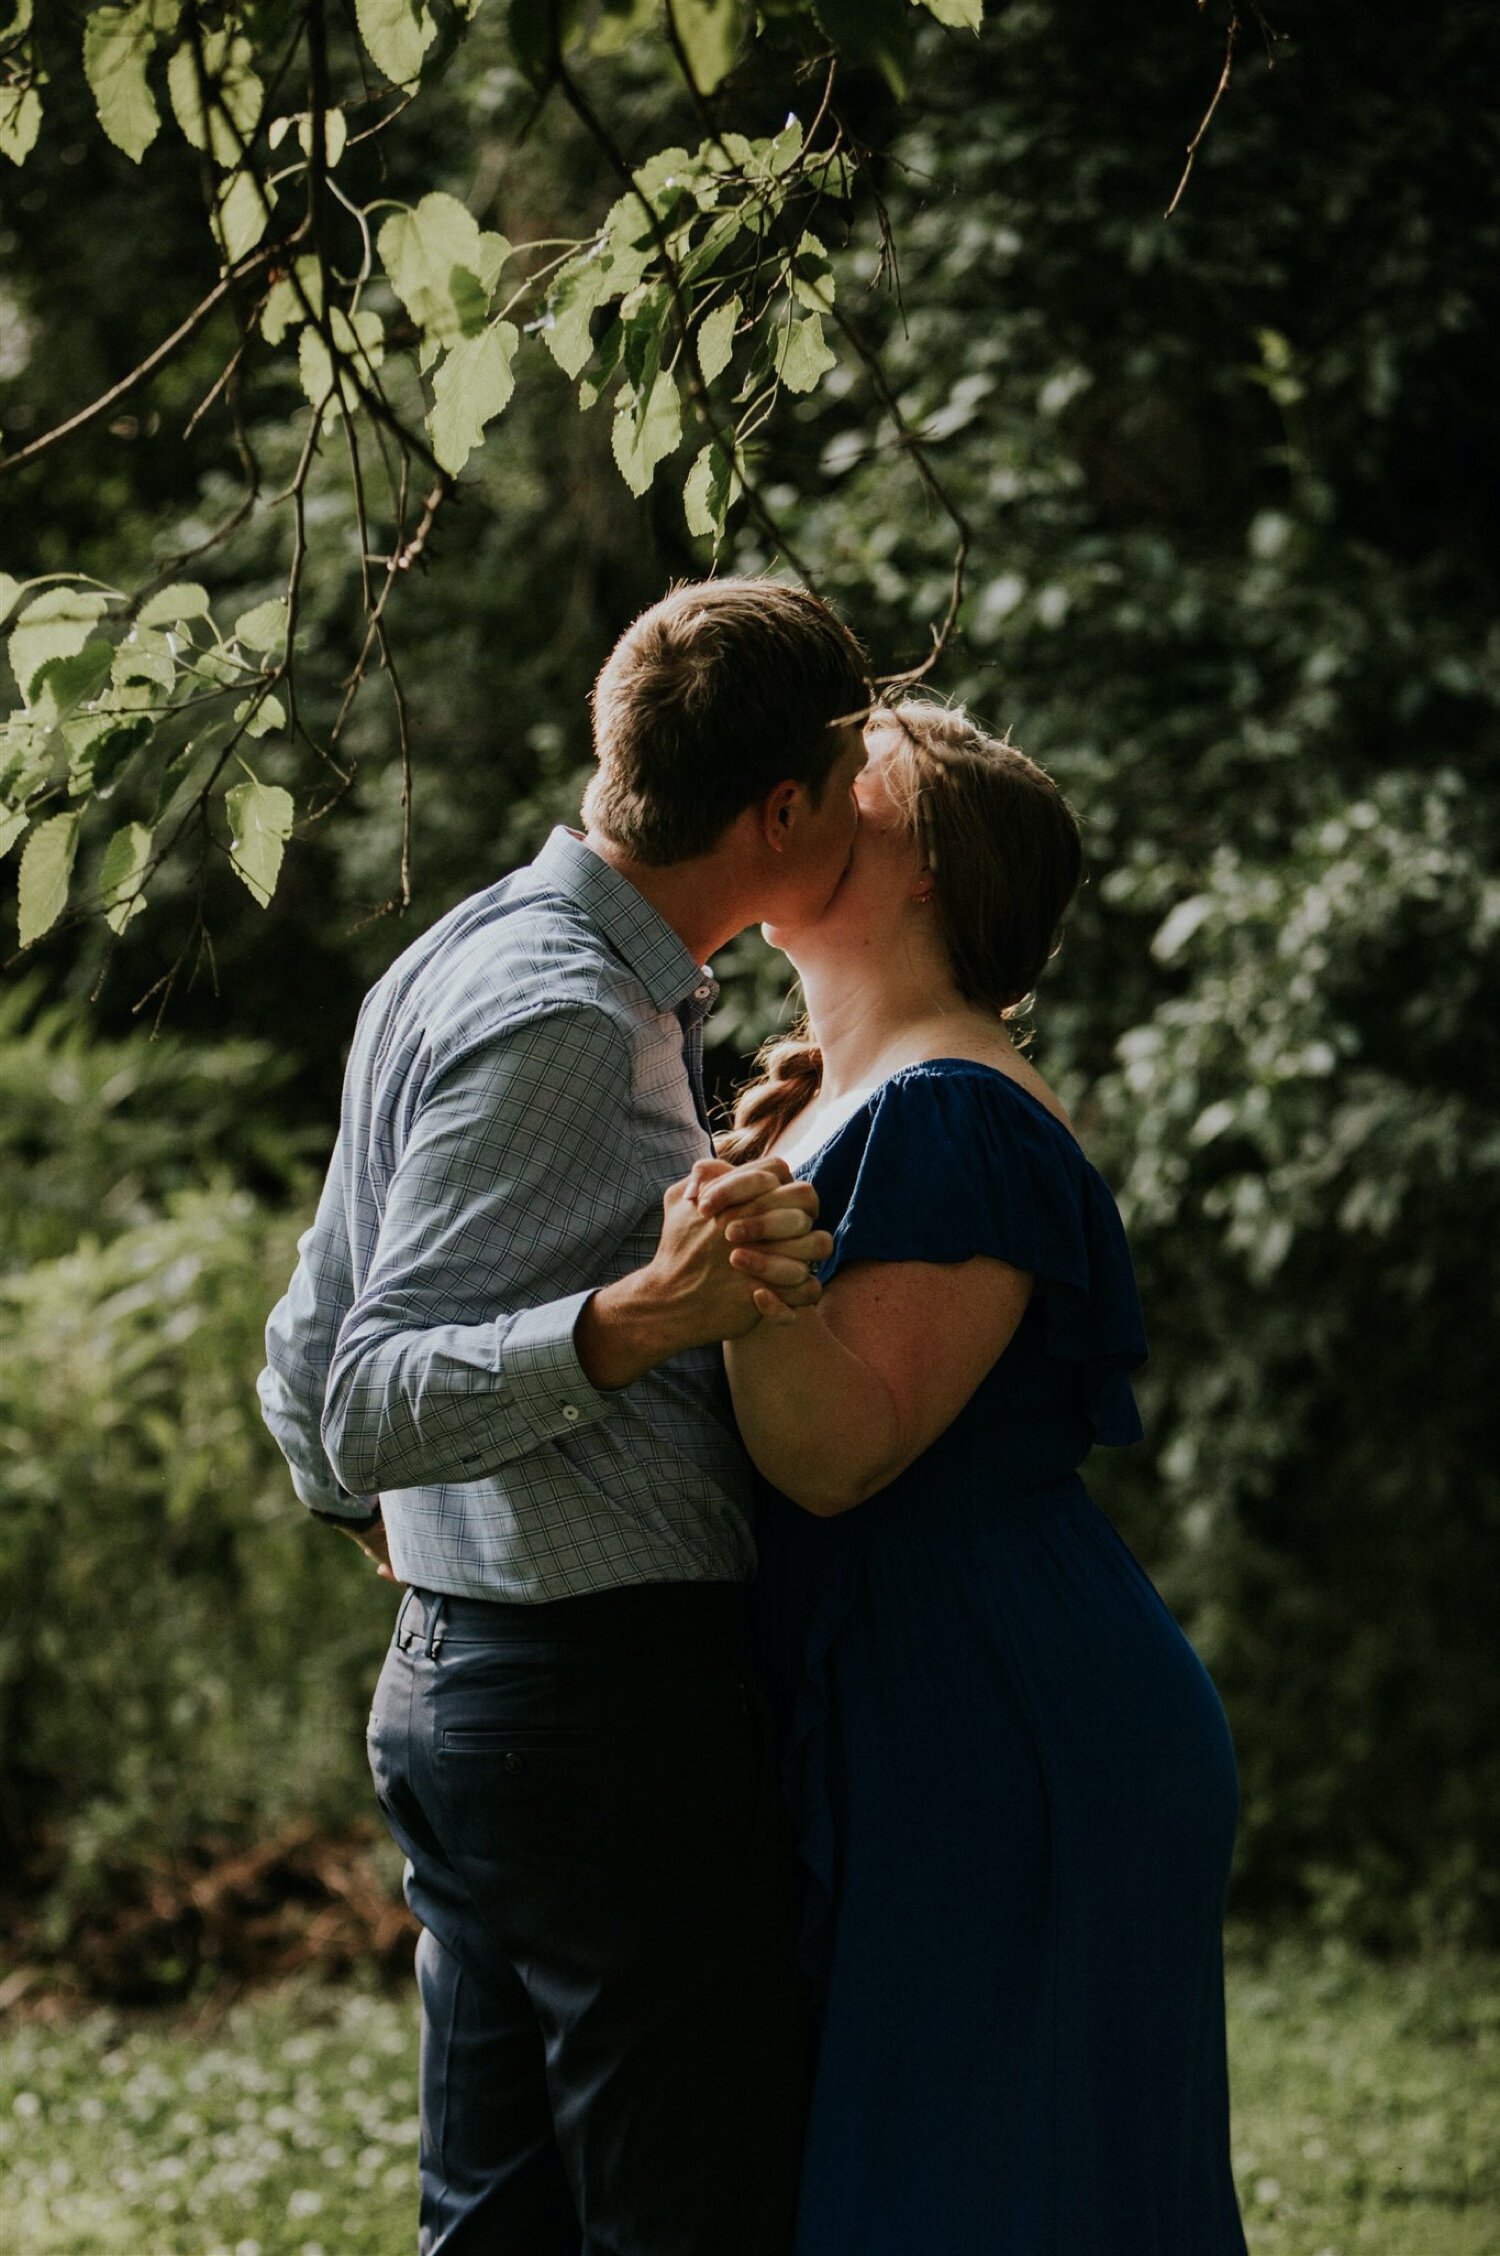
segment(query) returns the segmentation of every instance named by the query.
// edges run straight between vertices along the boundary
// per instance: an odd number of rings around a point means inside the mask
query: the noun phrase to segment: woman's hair
[[[586,820],[635,859],[652,866],[674,863],[706,853],[735,818],[785,779],[803,784],[818,804],[843,743],[839,726],[861,723],[871,703],[867,663],[857,640],[825,603],[805,590],[770,581],[726,579],[682,585],[638,618],[616,644],[593,688],[594,749],[599,766],[582,802]]]
[[[1024,1006],[1058,943],[1059,927],[1081,877],[1081,841],[1076,819],[1059,789],[1040,767],[1015,748],[990,736],[961,710],[916,698],[872,713],[868,729],[889,731],[894,739],[886,776],[933,878],[932,905],[956,989],[968,1002],[1008,1019]],[[730,1131],[718,1144],[719,1155],[738,1163],[763,1153],[816,1095],[823,1061],[805,1025],[762,1049],[756,1076],[738,1096]]]

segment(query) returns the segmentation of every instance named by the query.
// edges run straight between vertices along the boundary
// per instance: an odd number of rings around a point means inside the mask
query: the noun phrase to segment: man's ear
[[[760,802],[760,828],[763,841],[773,852],[781,853],[788,843],[806,795],[803,786],[794,780],[787,780],[774,787]]]

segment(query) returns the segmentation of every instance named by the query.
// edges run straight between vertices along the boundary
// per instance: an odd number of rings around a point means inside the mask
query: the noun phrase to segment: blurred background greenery
[[[1413,13],[1287,0],[1274,71],[1250,38],[1176,216],[1161,218],[1219,51],[1107,0],[1009,0],[975,43],[924,37],[907,103],[862,83],[858,115],[904,263],[904,303],[878,282],[868,233],[839,277],[975,531],[964,634],[935,681],[1051,767],[1085,820],[1090,882],[1036,1007],[1035,1051],[1122,1201],[1149,1314],[1148,1443],[1095,1482],[1213,1668],[1233,1722],[1245,1786],[1235,1910],[1386,1946],[1500,1939],[1500,1467],[1494,1375],[1500,1176],[1500,721],[1497,149],[1488,0]],[[199,903],[164,882],[99,979],[102,935],[74,932],[7,977],[0,1046],[0,1910],[23,1955],[111,1995],[170,1995],[256,1958],[204,1879],[271,1840],[281,1861],[245,1885],[264,1935],[269,1891],[347,1903],[314,1841],[355,1839],[368,1807],[361,1725],[391,1606],[352,1548],[302,1516],[254,1408],[260,1331],[310,1206],[360,993],[420,926],[527,856],[575,808],[587,758],[586,689],[613,636],[672,580],[708,568],[670,487],[635,505],[559,377],[535,382],[493,433],[398,620],[419,745],[412,915],[378,918],[399,850],[399,763],[377,698],[356,708],[357,795],[295,846],[264,914],[226,872],[202,902],[214,948],[152,1041],[145,1009]],[[196,213],[192,181],[123,165],[83,116],[2,187],[0,423],[13,441],[51,424],[156,339]],[[884,665],[908,656],[943,603],[948,529],[920,504],[883,406],[851,366],[772,428],[771,483],[803,551]],[[25,476],[4,531],[6,567],[143,578],[225,508],[218,440],[173,438],[215,367],[205,358]],[[522,134],[532,97],[482,18],[464,69],[425,97],[391,192],[485,183],[486,221],[513,235],[567,233],[611,191],[556,112]],[[306,595],[307,680],[334,709],[358,555],[348,483],[330,451],[311,496],[325,538]],[[722,1094],[787,1001],[781,967],[750,937],[728,950],[713,1064]],[[263,511],[204,574],[248,602],[274,589],[284,527]],[[674,95],[624,60],[618,101],[647,147],[671,137]],[[264,461],[287,468],[304,411],[290,390],[252,401]],[[752,572],[776,561],[741,531],[722,562]]]

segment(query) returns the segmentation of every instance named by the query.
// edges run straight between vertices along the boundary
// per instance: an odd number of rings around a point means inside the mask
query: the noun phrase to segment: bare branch
[[[1164,216],[1170,218],[1176,211],[1186,188],[1198,150],[1211,124],[1232,77],[1235,49],[1240,26],[1238,7],[1231,7],[1227,28],[1225,50],[1220,76],[1206,111],[1186,151],[1186,161],[1175,191]],[[1264,29],[1264,19],[1257,14]]]
[[[183,322],[125,377],[69,419],[10,454],[0,458],[0,475],[16,470],[99,421],[166,365],[200,330],[237,287],[288,255],[300,237],[300,231],[276,244],[260,246],[222,276],[220,280]]]

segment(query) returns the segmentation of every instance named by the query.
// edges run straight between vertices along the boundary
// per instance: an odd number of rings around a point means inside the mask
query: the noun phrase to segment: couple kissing
[[[420,1927],[420,2256],[1244,2256],[1230,2166],[1220,1935],[1238,1797],[1230,1733],[1209,1676],[1080,1477],[1089,1450],[1141,1437],[1130,1380],[1146,1345],[1128,1246],[1112,1196],[1014,1033],[1081,876],[1078,823],[1046,773],[961,713],[924,699],[875,704],[861,646],[823,602],[770,581],[682,586],[632,624],[599,673],[583,830],[556,829],[531,864],[460,903],[384,973],[359,1014],[330,1171],[288,1291],[270,1319],[260,1401],[305,1506],[358,1540],[403,1594],[369,1722],[370,1767]],[[806,1023],[767,1051],[716,1139],[701,1078],[715,951],[756,923],[797,971]]]

